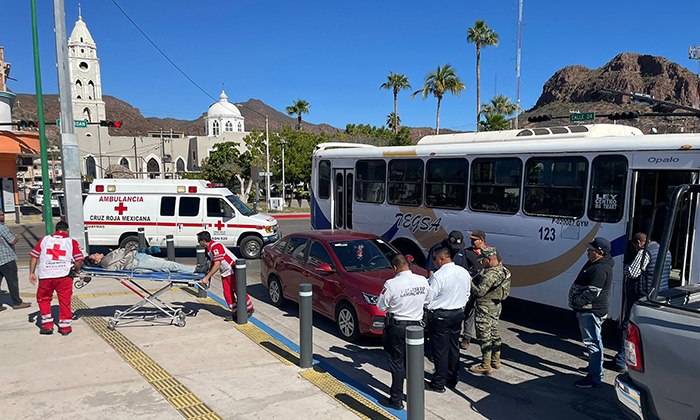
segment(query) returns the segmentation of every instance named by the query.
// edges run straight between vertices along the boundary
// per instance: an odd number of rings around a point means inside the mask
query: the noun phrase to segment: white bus
[[[599,235],[611,241],[615,276],[611,293],[610,318],[618,319],[622,308],[623,262],[632,259],[633,251],[627,244],[637,231],[647,232],[654,206],[667,200],[668,187],[686,183],[697,183],[700,169],[700,134],[645,135],[638,129],[622,125],[597,124],[560,127],[426,136],[413,146],[385,147],[340,143],[326,143],[318,146],[313,155],[311,224],[316,229],[350,229],[377,234],[406,254],[411,254],[418,264],[424,264],[428,250],[455,229],[467,234],[476,229],[486,231],[486,244],[496,247],[512,274],[512,296],[567,309],[568,290],[586,260],[585,244]],[[698,240],[692,227],[697,207],[695,203],[678,225],[671,250],[674,263],[673,280],[675,284],[699,281],[688,278],[691,268],[683,263],[683,256]],[[657,216],[655,224],[661,226],[665,217],[665,213]]]

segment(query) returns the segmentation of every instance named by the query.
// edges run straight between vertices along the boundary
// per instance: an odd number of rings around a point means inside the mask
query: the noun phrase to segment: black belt
[[[421,325],[421,321],[417,321],[401,320],[396,320],[393,322],[397,325],[403,325],[410,326],[417,325]]]
[[[445,312],[464,311],[464,308],[458,308],[456,309],[438,309],[428,310],[429,313],[433,313],[439,311]]]

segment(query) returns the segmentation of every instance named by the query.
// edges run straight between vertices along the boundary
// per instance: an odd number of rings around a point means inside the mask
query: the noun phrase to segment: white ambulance
[[[203,230],[210,231],[212,239],[230,247],[239,247],[241,255],[247,259],[259,258],[262,246],[281,238],[277,220],[271,216],[255,213],[226,188],[219,188],[204,180],[167,180],[97,179],[92,182],[88,195],[84,201],[84,223],[88,230],[89,245],[102,246],[135,246],[138,242],[138,227],[144,227],[147,246],[166,247],[166,235],[173,234],[176,248],[193,248],[197,245],[196,234]]]

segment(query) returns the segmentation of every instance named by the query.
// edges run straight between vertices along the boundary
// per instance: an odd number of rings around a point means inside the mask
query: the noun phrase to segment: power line
[[[176,64],[158,47],[155,43],[136,23],[119,5],[116,0],[112,0],[113,3],[123,14],[134,26],[154,47],[164,57],[188,80],[196,87],[201,91],[207,96],[216,102],[217,100],[212,96],[208,93],[191,78]]]

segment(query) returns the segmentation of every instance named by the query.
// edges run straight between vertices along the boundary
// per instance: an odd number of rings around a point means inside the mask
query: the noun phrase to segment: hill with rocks
[[[657,99],[700,109],[700,83],[697,75],[678,64],[661,57],[628,53],[621,53],[599,69],[591,69],[580,65],[568,66],[556,72],[544,85],[542,93],[534,107],[520,115],[521,127],[565,125],[569,123],[568,116],[570,111],[587,112],[594,112],[598,115],[626,111],[637,111],[641,113],[653,113],[649,105],[633,103],[629,96],[618,96],[610,101],[602,100],[597,93],[601,89],[607,89],[651,95]],[[700,123],[697,117],[669,117],[641,117],[631,120],[620,120],[616,123],[638,127],[645,133],[650,133],[654,127],[658,133],[673,132],[700,132]],[[527,117],[546,114],[567,118],[537,123],[527,123]],[[596,118],[595,123],[612,122],[606,118]]]

